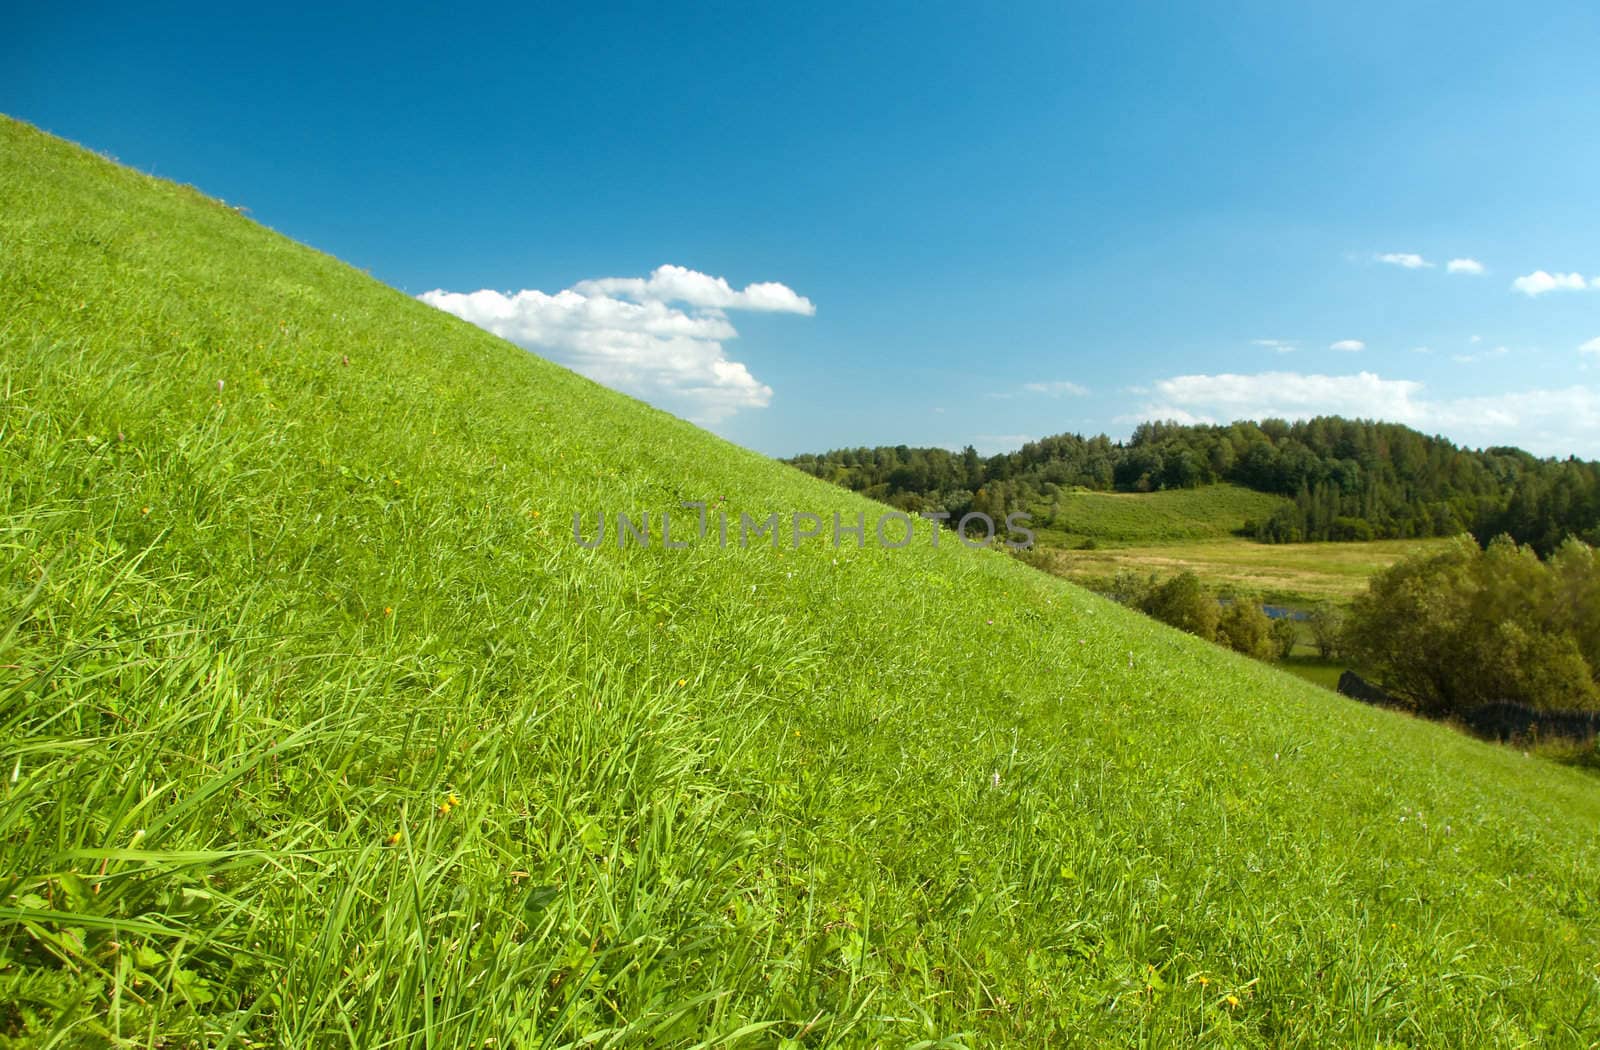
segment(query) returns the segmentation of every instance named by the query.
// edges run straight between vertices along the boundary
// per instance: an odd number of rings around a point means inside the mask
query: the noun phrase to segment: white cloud
[[[508,294],[490,290],[462,293],[433,290],[418,298],[530,350],[534,350],[597,381],[703,423],[716,423],[743,409],[769,405],[773,389],[755,379],[744,364],[727,358],[722,344],[738,335],[723,311],[736,309],[813,314],[814,306],[782,284],[753,284],[737,292],[724,280],[675,266],[662,266],[648,278],[609,278],[584,282],[552,295],[534,289]],[[686,310],[668,303],[686,303]]]
[[[1484,266],[1474,258],[1454,258],[1448,261],[1446,269],[1448,274],[1482,275],[1485,271]]]
[[[1418,354],[1432,354],[1432,347],[1424,346],[1413,347],[1411,352]]]
[[[1195,422],[1274,418],[1302,419],[1324,414],[1404,423],[1428,432],[1449,433],[1459,441],[1475,444],[1516,444],[1542,455],[1600,455],[1600,388],[1581,386],[1449,399],[1429,399],[1419,381],[1382,378],[1370,371],[1341,376],[1272,372],[1249,375],[1185,375],[1162,380],[1154,385],[1156,399],[1135,413],[1116,418],[1120,424],[1162,419]]]
[[[814,315],[815,307],[807,298],[800,296],[781,283],[771,282],[751,283],[741,291],[733,289],[725,279],[674,265],[659,266],[648,278],[604,278],[579,282],[572,290],[586,296],[617,297],[643,302],[681,302],[693,308],[716,310],[743,310]]]
[[[1319,414],[1337,414],[1361,417],[1409,418],[1412,414],[1411,399],[1421,388],[1420,382],[1383,379],[1369,371],[1347,376],[1310,375],[1291,372],[1268,372],[1249,375],[1224,374],[1179,376],[1159,381],[1153,386],[1158,402],[1145,408],[1139,418],[1182,419],[1184,415],[1216,419],[1304,418]]]
[[[1224,421],[1220,418],[1207,414],[1197,414],[1186,409],[1170,404],[1156,404],[1147,406],[1139,412],[1115,417],[1113,421],[1120,423],[1136,423],[1148,421],[1170,422],[1188,426],[1205,425],[1215,425]]]
[[[1019,450],[1022,446],[1036,440],[1032,436],[1025,434],[1003,434],[997,435],[982,434],[974,436],[971,445],[982,455],[991,455]]]
[[[1366,345],[1362,340],[1346,339],[1337,341],[1331,344],[1329,349],[1342,352],[1358,352],[1364,350]]]
[[[1377,261],[1408,269],[1431,268],[1435,265],[1418,254],[1414,253],[1391,252],[1380,254],[1376,256]]]
[[[1296,342],[1291,340],[1267,339],[1252,339],[1252,345],[1273,350],[1279,353],[1293,353],[1297,348]]]
[[[1043,394],[1053,397],[1060,397],[1065,395],[1076,396],[1087,396],[1090,392],[1086,387],[1070,381],[1060,380],[1031,382],[1023,384],[1023,388],[1026,392]]]
[[[1575,272],[1567,273],[1550,273],[1543,270],[1539,270],[1530,274],[1516,278],[1512,283],[1512,288],[1532,297],[1559,290],[1582,290],[1591,286],[1581,274]],[[1593,282],[1593,287],[1600,288],[1600,277]]]
[[[1585,342],[1579,348],[1580,353],[1592,354],[1600,356],[1600,337]]]

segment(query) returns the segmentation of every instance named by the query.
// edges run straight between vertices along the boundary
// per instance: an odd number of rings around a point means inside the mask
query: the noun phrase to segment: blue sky
[[[772,455],[858,444],[974,444],[987,453],[1062,430],[1127,434],[1137,419],[1338,413],[1400,420],[1472,445],[1515,443],[1544,454],[1600,455],[1600,11],[1586,4],[1283,4],[879,5],[868,11],[788,5],[452,8],[388,5],[359,14],[288,4],[238,17],[210,6],[14,11],[0,45],[0,111],[248,208],[257,220],[517,340]]]

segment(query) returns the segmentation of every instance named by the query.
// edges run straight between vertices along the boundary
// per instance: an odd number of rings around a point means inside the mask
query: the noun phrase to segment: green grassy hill
[[[1072,547],[1090,539],[1101,545],[1142,545],[1232,537],[1250,520],[1263,520],[1286,501],[1281,497],[1226,483],[1190,489],[1177,489],[1148,493],[1097,492],[1084,490],[1062,494],[1050,504],[1036,508],[1050,523],[1038,534],[1041,544]]]
[[[552,1046],[1110,1045],[1459,1046],[1592,1045],[1600,1028],[1600,800],[1589,777],[1341,698],[1162,627],[1002,555],[919,541],[909,549],[580,548],[569,515],[725,498],[732,509],[877,515],[880,508],[590,383],[281,237],[201,194],[129,171],[16,123],[0,121],[0,1037],[21,1045]]]

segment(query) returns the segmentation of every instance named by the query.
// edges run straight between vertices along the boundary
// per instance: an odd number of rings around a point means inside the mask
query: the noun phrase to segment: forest
[[[1228,482],[1286,498],[1274,512],[1244,525],[1244,534],[1264,542],[1390,539],[1471,534],[1482,544],[1502,533],[1548,557],[1568,536],[1600,543],[1600,463],[1575,459],[1541,459],[1514,447],[1468,449],[1402,425],[1329,416],[1296,422],[1271,419],[1210,426],[1155,422],[1141,424],[1126,442],[1066,433],[1028,443],[1016,451],[982,458],[970,445],[960,451],[899,445],[799,455],[787,461],[800,470],[908,511],[943,509],[955,516],[978,510],[999,518],[1014,510],[1028,511],[1039,524],[1053,524],[1061,495],[1075,490],[1153,492]]]

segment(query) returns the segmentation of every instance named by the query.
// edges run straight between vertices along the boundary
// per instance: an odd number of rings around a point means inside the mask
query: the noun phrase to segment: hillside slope
[[[1587,1045],[1595,1040],[1600,804],[1590,778],[1340,698],[1152,623],[1001,555],[919,540],[907,549],[579,547],[572,512],[673,510],[681,499],[723,499],[734,510],[878,515],[880,508],[570,374],[277,235],[198,193],[135,173],[14,122],[0,121],[0,911],[0,1034],[22,1044],[307,1045],[955,1045]]]
[[[1089,538],[1102,545],[1140,545],[1226,538],[1240,533],[1250,521],[1263,520],[1285,502],[1282,498],[1229,484],[1216,484],[1196,488],[1176,489],[1147,493],[1101,492],[1085,490],[1066,492],[1036,507],[1042,516],[1041,542],[1058,538],[1057,545],[1067,546]]]

